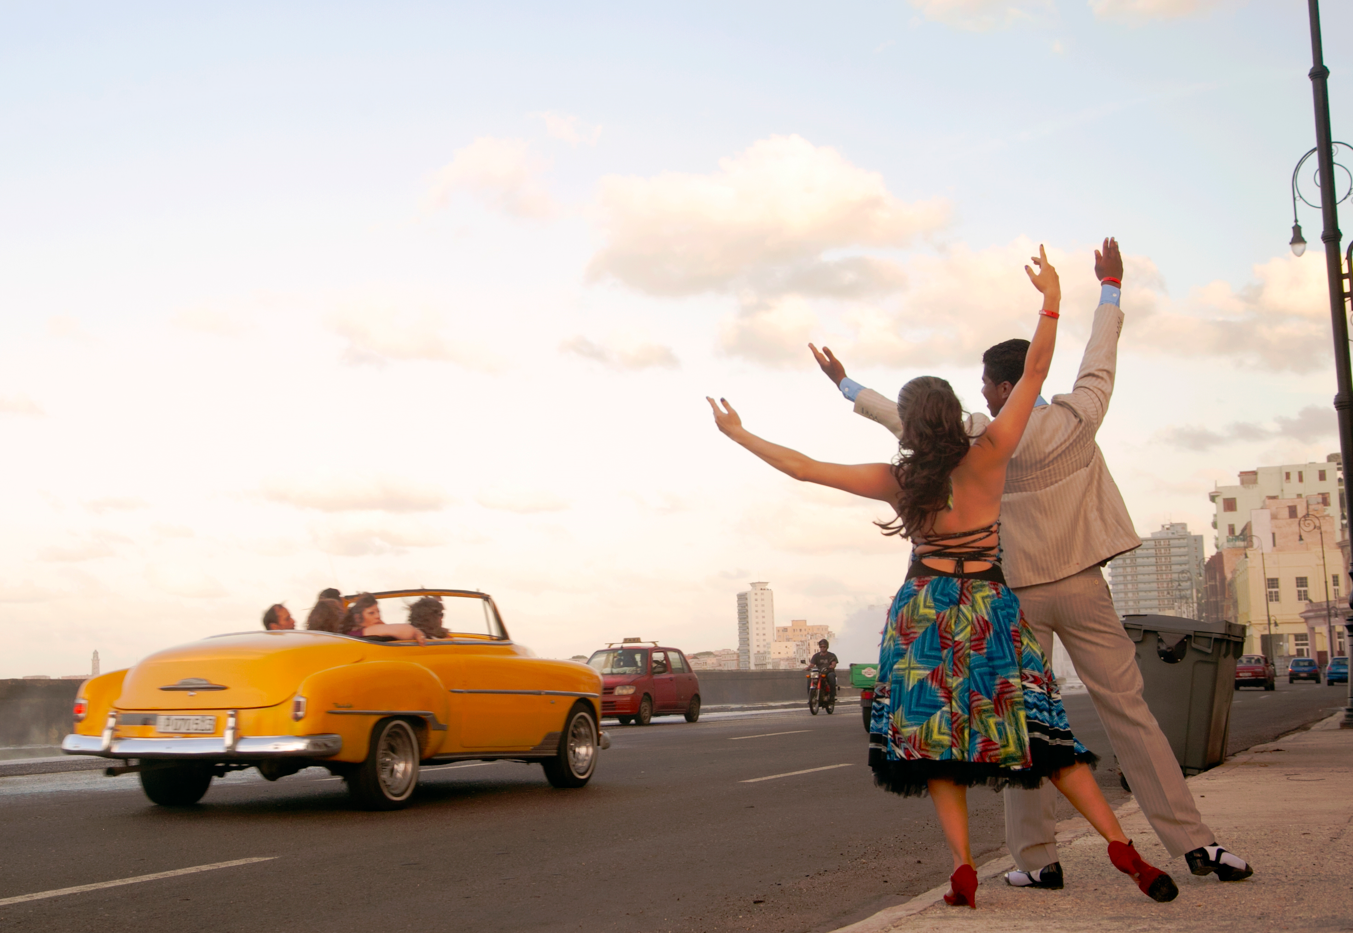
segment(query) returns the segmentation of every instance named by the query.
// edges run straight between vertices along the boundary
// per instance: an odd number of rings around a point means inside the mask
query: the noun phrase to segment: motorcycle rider
[[[811,668],[817,668],[823,671],[830,688],[829,696],[834,698],[837,688],[836,668],[838,663],[838,657],[828,650],[829,646],[828,640],[822,638],[818,643],[818,652],[814,654],[807,664]]]

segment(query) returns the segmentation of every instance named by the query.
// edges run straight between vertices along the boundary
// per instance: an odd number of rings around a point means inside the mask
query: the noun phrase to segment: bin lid
[[[1145,630],[1183,634],[1205,634],[1217,636],[1228,636],[1243,639],[1246,632],[1245,626],[1227,621],[1207,622],[1184,617],[1153,614],[1130,614],[1122,617],[1123,626],[1139,627]]]

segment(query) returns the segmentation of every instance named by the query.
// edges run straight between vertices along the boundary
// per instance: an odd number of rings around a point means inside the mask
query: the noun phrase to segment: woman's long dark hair
[[[971,447],[964,428],[962,407],[949,382],[938,377],[922,376],[909,381],[898,394],[898,410],[903,426],[898,455],[893,465],[893,474],[900,488],[895,507],[897,519],[889,523],[878,523],[886,535],[902,535],[911,539],[928,531],[936,514],[948,506],[951,491],[950,476]]]

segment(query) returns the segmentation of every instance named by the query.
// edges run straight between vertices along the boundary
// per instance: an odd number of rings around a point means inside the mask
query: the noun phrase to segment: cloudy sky
[[[906,564],[906,547],[870,525],[884,510],[781,478],[715,432],[703,396],[727,395],[753,430],[827,460],[888,460],[892,437],[856,415],[810,361],[807,341],[832,345],[855,378],[890,395],[917,373],[943,374],[976,407],[983,347],[1033,330],[1039,304],[1020,267],[1042,241],[1061,270],[1067,298],[1051,390],[1070,388],[1096,296],[1090,250],[1114,234],[1128,256],[1118,391],[1100,441],[1142,534],[1177,520],[1211,538],[1209,489],[1256,465],[1322,458],[1337,447],[1329,404],[1334,391],[1318,212],[1303,208],[1308,256],[1290,256],[1290,171],[1314,141],[1305,4],[1297,0],[917,0],[843,3],[594,4],[7,5],[0,14],[0,477],[0,677],[83,672],[98,648],[106,670],[198,635],[256,627],[263,608],[280,599],[303,615],[320,588],[469,587],[495,594],[512,634],[544,656],[567,656],[631,634],[698,650],[736,646],[735,594],[753,580],[771,581],[778,617],[837,625],[847,660],[864,660]],[[1335,137],[1352,136],[1353,8],[1325,4]]]

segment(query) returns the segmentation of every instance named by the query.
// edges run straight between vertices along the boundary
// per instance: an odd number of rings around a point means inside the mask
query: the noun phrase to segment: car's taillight
[[[292,717],[294,721],[299,721],[305,717],[307,706],[307,701],[304,696],[298,695],[293,699]]]
[[[88,703],[85,698],[80,697],[75,700],[73,708],[73,713],[75,722],[81,722],[86,716],[88,712]]]
[[[867,689],[862,691],[862,700],[872,700],[873,696],[873,689]]]

